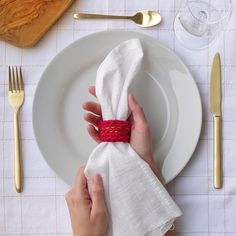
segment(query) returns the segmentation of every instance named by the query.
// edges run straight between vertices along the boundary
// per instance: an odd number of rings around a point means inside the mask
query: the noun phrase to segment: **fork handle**
[[[22,174],[22,166],[21,153],[20,136],[19,118],[18,116],[19,112],[17,111],[15,111],[14,114],[14,132],[15,150],[15,165],[14,169],[15,173],[15,187],[17,192],[22,192],[23,186],[22,179],[23,181]]]

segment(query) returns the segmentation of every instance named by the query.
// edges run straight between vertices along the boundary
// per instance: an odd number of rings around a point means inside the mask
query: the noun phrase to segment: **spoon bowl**
[[[142,27],[149,27],[154,26],[160,23],[162,19],[160,14],[158,12],[154,11],[147,10],[143,10],[138,12],[134,15],[133,15],[131,19],[138,25]]]

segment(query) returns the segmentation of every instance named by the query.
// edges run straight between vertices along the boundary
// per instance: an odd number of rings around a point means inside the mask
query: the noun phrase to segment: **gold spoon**
[[[72,16],[76,19],[128,19],[134,21],[138,26],[143,27],[149,27],[154,26],[160,23],[162,19],[160,14],[158,12],[154,11],[145,10],[141,10],[132,16],[128,16],[112,15],[91,14],[87,13],[76,13]]]

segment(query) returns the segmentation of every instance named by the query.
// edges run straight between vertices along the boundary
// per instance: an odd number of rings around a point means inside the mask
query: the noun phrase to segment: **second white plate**
[[[69,184],[72,184],[78,166],[85,164],[91,152],[96,145],[87,134],[86,123],[83,119],[84,112],[81,107],[84,102],[92,99],[87,90],[88,86],[94,84],[98,67],[109,52],[121,42],[133,38],[140,38],[144,52],[144,57],[142,69],[132,86],[131,90],[143,107],[150,125],[153,141],[154,154],[160,168],[164,182],[168,183],[182,170],[189,160],[197,144],[200,134],[202,119],[202,111],[199,93],[196,85],[189,71],[179,58],[155,39],[136,32],[122,31],[106,31],[90,35],[75,42],[58,54],[48,66],[43,74],[36,91],[33,106],[33,125],[37,143],[45,159],[54,171]]]

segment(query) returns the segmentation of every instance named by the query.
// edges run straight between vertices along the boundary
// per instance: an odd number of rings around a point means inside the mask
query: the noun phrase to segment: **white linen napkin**
[[[109,210],[110,218],[108,236],[125,236],[164,235],[171,227],[175,218],[181,215],[181,211],[171,198],[168,193],[154,174],[147,163],[142,160],[132,148],[129,143],[118,142],[114,143],[104,142],[98,145],[92,152],[87,163],[85,170],[85,174],[88,180],[88,184],[90,187],[92,174],[98,173],[102,176],[104,185],[107,205]],[[131,39],[120,44],[110,52],[100,66],[97,72],[96,83],[96,94],[102,108],[102,112],[103,120],[124,120],[128,119],[129,111],[127,98],[129,86],[140,68],[143,56],[143,52],[139,39]]]

